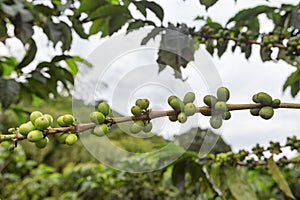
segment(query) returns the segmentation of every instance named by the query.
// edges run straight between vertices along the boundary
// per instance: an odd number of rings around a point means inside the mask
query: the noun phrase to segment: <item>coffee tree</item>
[[[295,71],[289,76],[283,86],[283,90],[289,88],[294,98],[300,90],[299,76],[300,59],[300,18],[299,12],[300,4],[283,4],[279,7],[271,7],[267,5],[261,5],[241,11],[229,19],[225,26],[213,21],[210,17],[199,16],[195,19],[203,22],[202,27],[191,27],[183,23],[169,22],[167,26],[164,25],[164,11],[156,2],[150,1],[117,0],[97,1],[88,0],[52,1],[1,0],[0,5],[0,41],[5,45],[10,40],[20,41],[26,51],[24,57],[19,61],[12,55],[0,57],[0,98],[2,114],[11,109],[19,118],[19,127],[1,127],[3,133],[0,137],[0,142],[12,151],[21,140],[28,140],[38,148],[45,148],[49,142],[49,137],[55,136],[61,144],[72,145],[80,138],[81,134],[87,134],[86,130],[91,130],[90,133],[100,137],[107,136],[116,123],[131,122],[129,129],[132,134],[142,132],[151,132],[153,126],[151,120],[157,118],[168,117],[171,123],[185,123],[191,115],[200,114],[208,117],[212,129],[219,129],[225,120],[229,120],[236,110],[247,110],[253,116],[258,116],[265,120],[271,119],[277,109],[300,109],[300,104],[277,99],[262,91],[255,94],[248,104],[230,104],[230,91],[226,86],[220,86],[216,93],[201,97],[202,105],[194,105],[195,93],[187,91],[183,97],[171,96],[165,98],[170,107],[160,111],[152,111],[151,106],[151,99],[139,98],[130,109],[132,116],[114,117],[110,105],[104,102],[99,104],[96,111],[90,113],[90,123],[82,123],[67,113],[55,119],[49,114],[27,110],[25,106],[40,101],[53,101],[60,96],[58,89],[62,88],[67,92],[71,92],[78,69],[78,63],[82,63],[89,67],[90,63],[78,56],[69,55],[74,33],[84,40],[95,34],[100,33],[101,37],[109,37],[123,27],[129,32],[147,26],[153,26],[152,30],[140,43],[144,45],[156,37],[160,37],[160,48],[157,56],[158,72],[170,67],[174,70],[174,78],[183,79],[181,69],[188,67],[188,63],[194,60],[194,52],[202,45],[213,56],[222,56],[226,51],[240,49],[247,59],[251,56],[253,45],[259,46],[262,61],[282,60],[295,67]],[[289,159],[281,155],[283,149],[300,152],[300,140],[295,136],[290,136],[283,145],[272,140],[267,148],[257,144],[251,151],[241,150],[236,154],[231,151],[217,154],[211,153],[202,158],[196,153],[187,151],[167,169],[171,174],[161,170],[163,180],[171,176],[171,183],[179,190],[173,194],[168,194],[160,190],[161,194],[170,198],[178,197],[183,198],[189,194],[196,198],[213,199],[248,199],[271,198],[273,194],[266,194],[259,190],[257,185],[251,185],[247,179],[247,171],[261,170],[272,178],[276,187],[275,194],[281,195],[284,199],[299,199],[299,178],[293,183],[289,182],[285,171],[293,169],[298,170],[299,156],[295,159]],[[49,39],[49,48],[58,48],[61,54],[56,55],[49,61],[41,61],[31,70],[38,49],[33,36],[38,28]],[[266,15],[274,26],[271,32],[260,32],[260,15]],[[217,2],[217,0],[199,1],[207,10]],[[158,24],[148,18],[148,12],[152,12],[160,23]],[[131,13],[134,8],[143,17],[137,18]],[[187,36],[183,38],[174,36],[174,31]],[[174,152],[181,152],[182,148],[174,147]],[[161,155],[157,160],[163,160],[165,155]],[[159,198],[160,194],[155,194],[153,198]],[[193,188],[196,183],[200,189]],[[58,127],[53,126],[54,119]],[[102,185],[99,179],[96,185]],[[280,159],[273,159],[276,155]],[[112,198],[117,196],[105,196]]]

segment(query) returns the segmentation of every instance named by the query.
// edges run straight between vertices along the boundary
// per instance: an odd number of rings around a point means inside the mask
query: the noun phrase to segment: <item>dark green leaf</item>
[[[34,32],[33,31],[33,19],[34,19],[32,15],[28,10],[24,9],[22,9],[16,16],[12,18],[12,21],[15,27],[14,32],[17,38],[19,38],[22,42],[25,45],[32,36]]]
[[[31,63],[34,59],[37,51],[37,47],[34,40],[32,39],[30,40],[29,41],[29,46],[23,59],[16,67],[16,70],[19,70]]]
[[[62,49],[63,51],[68,50],[70,49],[72,41],[72,34],[71,29],[66,23],[62,22],[58,25],[61,27],[61,35]]]
[[[245,50],[245,56],[247,60],[251,55],[252,51],[252,46],[250,45],[246,45]]]
[[[192,163],[188,163],[186,167],[186,172],[190,174],[192,181],[191,179],[192,184],[197,184],[195,183],[199,182],[200,177],[204,177],[205,175],[202,170],[202,166],[194,162],[190,162]]]
[[[133,3],[136,7],[142,14],[144,17],[147,17],[146,7],[139,1],[133,1]]]
[[[109,22],[109,36],[116,32],[127,22],[130,17],[125,15],[126,16],[120,16],[112,17]]]
[[[84,39],[88,39],[89,36],[85,31],[83,27],[83,25],[81,21],[75,17],[71,17],[70,19],[72,22],[73,27],[75,31],[80,37]]]
[[[134,5],[140,4],[144,7],[152,11],[160,20],[161,21],[163,21],[164,13],[163,9],[156,3],[152,1],[141,0],[143,1],[136,2],[136,4]],[[145,14],[144,16],[146,16]]]
[[[224,54],[227,48],[228,44],[228,40],[221,42],[218,41],[217,45],[218,55],[220,57]]]
[[[210,7],[214,5],[218,0],[199,0],[201,4],[205,6],[206,8],[206,10]]]
[[[224,170],[225,179],[226,183],[229,188],[232,195],[238,200],[242,200],[249,199],[254,200],[258,199],[255,192],[253,190],[251,186],[248,182],[246,178],[241,176],[240,170],[236,167],[228,166],[226,166],[221,169]]]
[[[287,79],[283,87],[283,91],[284,91],[289,87],[291,87],[291,94],[294,98],[297,95],[300,89],[300,70],[298,69],[290,75]]]
[[[257,17],[259,14],[272,12],[277,8],[267,6],[265,5],[261,5],[253,8],[247,9],[245,9],[240,11],[233,17],[228,20],[227,24],[234,21],[238,23],[243,23],[241,22],[248,21],[250,19],[252,19],[257,18]]]
[[[221,186],[221,176],[220,178],[221,164],[216,162],[214,163],[212,163],[209,167],[205,167],[206,173],[207,178],[212,185],[214,190],[215,191],[220,195],[222,195],[222,192],[220,188]]]
[[[16,102],[18,94],[19,94],[20,86],[20,84],[14,80],[10,79],[8,79],[0,78],[0,101],[4,109],[8,108],[10,105]]]
[[[271,56],[272,52],[271,48],[265,47],[266,46],[261,46],[260,51],[261,60],[263,61],[263,62],[272,60]]]
[[[127,33],[133,30],[135,30],[143,27],[147,25],[150,25],[155,26],[154,22],[150,21],[138,20],[136,20],[130,23],[129,24],[128,28],[127,29]]]
[[[175,186],[181,191],[182,191],[184,186],[185,180],[185,170],[187,165],[185,161],[181,161],[183,162],[178,162],[173,165],[172,176],[172,181]]]
[[[0,20],[0,39],[6,37],[7,35],[7,30],[6,23],[2,20]]]
[[[106,5],[98,8],[92,13],[89,15],[89,19],[90,17],[91,21],[93,21],[100,18],[103,18],[111,16],[111,17],[122,16],[131,16],[129,10],[125,7],[118,5]]]
[[[268,167],[271,173],[272,177],[279,187],[286,195],[292,199],[296,199],[293,194],[286,180],[280,170],[276,164],[273,159],[273,156],[271,156],[267,161]]]
[[[150,39],[153,39],[162,31],[166,29],[160,27],[156,27],[154,28],[153,28],[149,34],[144,38],[143,39],[141,43],[141,45],[144,45],[148,43]]]

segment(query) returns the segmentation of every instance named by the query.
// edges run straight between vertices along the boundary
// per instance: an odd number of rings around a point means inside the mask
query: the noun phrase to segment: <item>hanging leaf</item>
[[[272,177],[279,187],[286,195],[292,199],[296,199],[291,190],[286,180],[280,170],[276,164],[273,159],[273,156],[272,156],[267,160],[267,164],[272,176]]]
[[[287,79],[283,87],[283,91],[285,91],[289,86],[291,89],[291,94],[294,98],[297,95],[300,89],[300,70],[298,69],[290,75]]]
[[[260,51],[261,60],[263,61],[263,62],[272,60],[271,56],[272,52],[271,48],[263,46],[261,46]]]
[[[200,0],[200,3],[205,6],[206,10],[210,7],[214,5],[218,0]]]
[[[23,59],[16,67],[15,69],[18,70],[23,69],[21,68],[25,67],[31,63],[34,59],[37,51],[37,47],[34,40],[32,39],[30,39],[28,45],[29,43],[29,46]]]
[[[187,165],[185,161],[180,161],[182,162],[178,162],[173,165],[172,176],[172,181],[175,186],[181,191],[183,190],[185,181],[185,172],[186,172],[185,170]]]
[[[127,33],[134,30],[141,28],[147,25],[150,25],[155,26],[154,22],[150,21],[136,20],[130,23],[129,24],[127,29]]]
[[[142,14],[146,17],[146,14],[145,9],[148,9],[152,11],[160,20],[161,21],[163,21],[164,16],[164,12],[162,8],[156,3],[152,1],[151,1],[141,0],[143,1],[139,1],[134,3]]]
[[[144,45],[148,43],[150,39],[154,39],[158,34],[164,30],[166,29],[160,27],[156,27],[154,28],[153,28],[149,34],[144,38],[143,39],[141,43],[141,45]]]
[[[7,29],[5,21],[1,19],[0,22],[0,39],[6,37],[7,35]]]
[[[2,108],[6,109],[7,108],[12,104],[16,102],[19,92],[20,88],[20,84],[14,80],[12,79],[10,79],[0,78],[0,103],[1,101]]]
[[[238,200],[243,200],[247,199],[256,200],[258,199],[256,195],[248,181],[243,177],[241,175],[240,170],[236,167],[229,166],[225,166],[221,169],[224,171],[225,179],[227,185],[230,190],[231,194]]]

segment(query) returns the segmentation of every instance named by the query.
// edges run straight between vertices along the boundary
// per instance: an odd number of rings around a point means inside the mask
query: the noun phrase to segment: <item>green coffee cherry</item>
[[[8,133],[13,133],[17,130],[14,128],[9,128],[8,131]]]
[[[175,111],[180,112],[178,111],[183,111],[184,109],[184,104],[180,99],[176,98],[177,99],[173,98],[175,99],[171,100],[170,105]]]
[[[168,98],[168,104],[170,104],[170,102],[174,99],[178,99],[178,97],[174,95],[170,96]]]
[[[35,143],[36,147],[41,148],[41,149],[46,147],[49,142],[49,141],[48,137],[45,137],[40,140],[36,142]]]
[[[43,137],[43,133],[41,131],[37,130],[32,130],[34,131],[30,131],[27,136],[28,141],[32,142],[36,142],[41,140]]]
[[[64,122],[66,126],[70,126],[74,125],[75,119],[73,115],[69,114],[65,114],[63,117],[63,122]]]
[[[33,111],[30,115],[30,121],[34,124],[36,119],[44,115],[39,111]]]
[[[142,109],[146,110],[149,106],[150,103],[148,99],[144,98],[145,99],[138,99],[136,102],[136,106],[138,106]]]
[[[254,94],[252,97],[253,102],[258,103],[259,103],[258,96],[257,98],[258,94]]]
[[[78,138],[76,134],[70,133],[72,134],[69,134],[66,138],[65,142],[67,143],[65,144],[72,145],[75,143],[76,143],[76,142]]]
[[[105,124],[99,124],[101,125],[97,125],[93,130],[93,134],[99,137],[101,137],[107,134],[108,130],[108,126]]]
[[[36,129],[40,130],[44,130],[50,126],[50,123],[46,117],[42,116],[36,119],[34,125]]]
[[[95,111],[91,113],[90,112],[89,118],[90,116],[90,119],[93,123],[100,124],[104,123],[105,119],[105,116],[100,112]]]
[[[225,120],[229,120],[231,118],[231,114],[228,110],[227,112],[223,113],[222,118]]]
[[[227,111],[228,111],[228,109],[227,104],[223,101],[218,101],[215,105],[215,111],[222,113],[223,113]]]
[[[134,134],[139,133],[144,127],[144,122],[142,120],[138,120],[134,122],[130,128],[130,131]]]
[[[214,116],[213,115],[210,119],[210,123],[211,127],[215,129],[219,129],[222,125],[222,117],[218,115]]]
[[[59,116],[57,119],[57,124],[61,127],[66,127],[67,126],[63,119],[63,116]]]
[[[206,95],[203,99],[204,103],[208,106],[210,107],[214,107],[217,102],[218,101],[216,97],[212,95]]]
[[[69,134],[64,133],[62,134],[60,134],[57,138],[59,142],[59,143],[64,144],[66,143],[66,139],[68,135]]]
[[[228,101],[230,97],[230,93],[228,89],[229,88],[224,87],[220,87],[219,89],[218,87],[217,93],[217,97],[219,101],[223,101],[227,102]]]
[[[195,114],[196,112],[196,106],[192,103],[187,103],[184,107],[184,111],[187,116],[191,116]]]
[[[274,109],[273,108],[269,106],[264,106],[266,107],[262,107],[259,112],[259,114],[262,118],[267,120],[273,117],[274,113]]]
[[[23,124],[21,125],[20,125],[19,129],[19,133],[25,136],[31,131],[35,130],[35,127],[31,121],[28,122]]]
[[[177,119],[180,123],[183,123],[187,121],[187,115],[183,112],[182,112],[178,114]]]
[[[171,122],[176,122],[177,120],[177,115],[173,115],[168,117]]]
[[[142,114],[142,108],[139,106],[136,105],[131,108],[131,113],[135,116],[141,116]]]
[[[260,109],[258,108],[253,108],[255,109],[250,109],[250,111],[251,115],[255,116],[259,116],[259,113]]]
[[[264,92],[259,92],[257,95],[257,99],[260,104],[264,106],[271,106],[272,104],[272,97],[266,93]]]
[[[277,108],[278,108],[281,103],[281,100],[277,99],[274,99],[272,102],[272,107]]]
[[[50,124],[50,127],[53,123],[53,117],[49,114],[44,114],[43,117],[47,118]]]
[[[110,111],[110,107],[108,103],[104,102],[101,102],[98,106],[98,111],[104,114],[105,116],[109,115]]]
[[[193,103],[195,99],[195,93],[191,92],[187,92],[189,93],[186,93],[183,99],[183,103],[185,104],[189,103]]]
[[[147,133],[151,131],[152,129],[152,123],[150,122],[148,123],[147,123],[143,129],[144,132]]]

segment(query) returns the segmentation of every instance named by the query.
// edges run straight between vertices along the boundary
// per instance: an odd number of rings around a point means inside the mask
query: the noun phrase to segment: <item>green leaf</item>
[[[238,200],[243,200],[247,199],[252,200],[256,200],[258,199],[255,192],[253,190],[251,186],[248,182],[246,178],[241,176],[240,170],[236,167],[229,166],[225,166],[221,169],[224,171],[225,179],[226,183],[229,188],[232,195]]]
[[[71,29],[66,23],[62,22],[58,25],[61,27],[61,35],[62,49],[63,51],[68,50],[71,48],[72,38],[72,34]]]
[[[291,94],[294,98],[297,95],[300,89],[300,70],[298,69],[290,75],[287,79],[283,87],[283,91],[284,91],[289,87],[291,87]]]
[[[89,19],[92,21],[97,20],[95,19],[103,18],[111,16],[115,17],[116,16],[131,16],[129,11],[126,7],[118,5],[107,5],[99,7],[94,11],[94,12],[89,15]]]
[[[30,39],[29,42],[29,46],[23,59],[16,67],[16,70],[19,70],[28,65],[34,60],[37,50],[37,47],[34,40],[32,39]]]
[[[7,108],[12,104],[16,102],[18,94],[19,94],[20,86],[20,84],[14,80],[12,79],[8,79],[0,78],[0,101],[2,105],[2,108],[6,109]]]
[[[141,13],[144,17],[147,17],[146,7],[142,4],[141,5],[140,1],[133,1],[133,3],[136,7]]]
[[[271,56],[272,52],[271,48],[265,47],[266,46],[261,46],[260,51],[261,60],[263,61],[263,62],[272,60]]]
[[[160,20],[161,21],[163,21],[164,16],[164,12],[160,5],[159,5],[156,3],[152,1],[151,1],[141,0],[143,1],[136,2],[135,5],[139,4],[144,7],[152,11]],[[142,13],[145,11],[141,11]],[[145,15],[144,15],[145,17],[147,16]]]
[[[134,21],[130,23],[129,24],[128,28],[127,29],[127,33],[134,30],[141,28],[147,25],[150,25],[155,26],[155,23],[151,21],[137,20]]]
[[[160,27],[156,27],[154,28],[153,28],[149,34],[144,38],[143,39],[141,43],[141,45],[144,45],[148,43],[150,39],[154,39],[158,34],[164,30],[166,29]]]
[[[15,68],[18,64],[18,62],[15,57],[2,57],[0,60],[0,76],[4,76],[9,77],[14,70],[15,72]]]
[[[102,33],[102,37],[109,35],[109,27],[110,17],[105,17],[107,18],[101,18],[94,21],[93,22],[92,26],[90,27],[89,34],[91,35],[96,34],[100,32]]]
[[[268,167],[271,173],[272,177],[279,187],[286,195],[292,199],[296,199],[291,190],[288,184],[283,175],[280,171],[280,170],[276,164],[273,159],[273,156],[271,156],[267,161]]]
[[[251,55],[252,51],[252,46],[250,45],[246,45],[245,50],[245,56],[247,60]]]
[[[252,19],[257,18],[258,15],[263,14],[267,14],[267,13],[272,12],[277,8],[273,7],[270,7],[265,5],[261,5],[253,8],[245,9],[240,11],[233,17],[228,20],[227,24],[234,21],[238,23],[241,23]]]
[[[73,59],[66,59],[65,62],[67,63],[69,71],[70,71],[73,76],[74,76],[78,73],[78,69],[77,65]]]
[[[7,29],[5,21],[1,19],[0,22],[0,39],[6,37],[7,35]]]
[[[72,23],[73,28],[78,35],[82,38],[84,39],[88,39],[89,36],[85,31],[83,27],[83,25],[81,21],[78,18],[74,17],[70,17],[70,19]]]
[[[187,164],[185,161],[180,161],[182,162],[178,162],[173,165],[172,176],[172,181],[174,185],[178,188],[179,188],[180,191],[182,191],[184,186],[185,180],[185,171]]]
[[[209,167],[205,166],[203,171],[204,171],[209,182],[211,183],[214,190],[215,191],[219,194],[217,195],[222,195],[221,186],[221,178],[220,174],[221,170],[221,164],[216,162],[214,163],[212,163]]]
[[[110,36],[114,33],[118,31],[130,18],[131,17],[124,15],[126,16],[120,16],[112,17],[109,22],[109,36]]]
[[[76,12],[76,14],[80,14],[80,13],[84,12],[88,14],[92,13],[94,11],[98,8],[103,6],[108,3],[104,2],[106,1],[97,0],[99,1],[91,0],[84,0],[79,2],[81,2],[79,9]]]
[[[206,8],[206,10],[210,7],[214,5],[218,0],[199,0],[201,4],[205,6]]]

